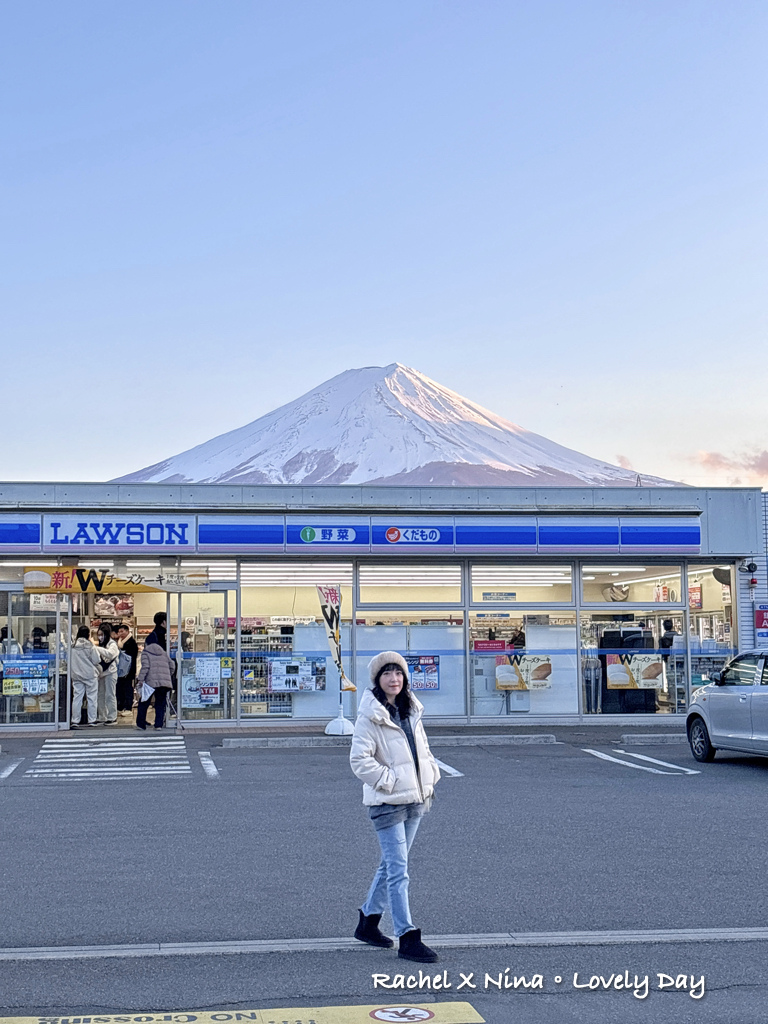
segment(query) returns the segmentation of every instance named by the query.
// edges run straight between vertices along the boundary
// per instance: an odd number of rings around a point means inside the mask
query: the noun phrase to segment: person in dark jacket
[[[141,666],[137,680],[140,688],[136,727],[142,731],[146,731],[147,727],[146,717],[150,702],[154,697],[155,707],[155,718],[154,729],[163,728],[166,706],[167,696],[173,685],[174,664],[166,651],[164,644],[154,642],[145,644],[141,657]]]
[[[165,611],[155,613],[153,620],[155,628],[147,637],[145,641],[145,646],[149,644],[158,644],[165,648],[167,635],[167,616]]]
[[[118,626],[118,646],[122,654],[126,654],[130,659],[130,667],[127,673],[118,676],[117,687],[118,716],[127,716],[132,713],[134,697],[134,685],[136,674],[138,651],[138,645],[131,632],[129,625],[122,623]]]

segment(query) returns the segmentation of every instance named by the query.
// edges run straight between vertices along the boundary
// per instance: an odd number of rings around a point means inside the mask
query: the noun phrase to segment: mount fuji
[[[346,370],[293,401],[249,423],[148,467],[116,479],[127,482],[228,482],[244,484],[361,484],[487,486],[602,486],[671,485],[670,481],[647,476],[588,457],[507,421],[412,369],[397,363],[386,366]]]

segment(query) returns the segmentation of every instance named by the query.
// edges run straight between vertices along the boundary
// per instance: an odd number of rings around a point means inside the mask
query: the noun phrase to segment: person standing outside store
[[[174,664],[165,649],[165,631],[157,625],[154,634],[150,634],[142,652],[140,668],[137,681],[139,686],[139,700],[136,723],[136,727],[143,732],[147,730],[146,716],[150,703],[154,696],[155,706],[155,716],[154,729],[162,729],[164,722],[167,696],[172,687]],[[154,643],[148,641],[155,636]]]
[[[87,698],[88,725],[92,727],[96,726],[99,685],[98,686],[100,659],[99,652],[90,639],[90,628],[84,625],[79,627],[75,640],[70,652],[70,670],[73,692],[71,723],[71,729],[79,729],[82,710],[83,696]]]
[[[100,660],[98,686],[98,707],[97,724],[114,724],[117,720],[117,702],[116,698],[117,666],[119,651],[117,644],[111,637],[111,626],[107,623],[102,623],[99,627],[97,633],[97,650]]]
[[[131,632],[129,624],[121,623],[118,627],[118,647],[122,655],[127,655],[130,659],[130,667],[128,672],[118,676],[117,685],[117,704],[119,716],[127,716],[132,713],[134,697],[134,686],[138,654],[138,645]],[[120,671],[120,659],[118,659],[118,671]]]
[[[389,907],[399,944],[398,957],[429,964],[440,958],[421,941],[421,929],[414,928],[409,903],[408,854],[423,815],[429,811],[440,772],[428,744],[422,721],[423,705],[411,694],[407,663],[398,652],[384,651],[369,662],[371,685],[362,696],[351,745],[350,762],[353,772],[364,784],[363,797],[381,848],[382,858],[365,901],[359,911],[359,921],[353,937],[369,944],[389,948],[395,944],[378,929],[382,913]]]

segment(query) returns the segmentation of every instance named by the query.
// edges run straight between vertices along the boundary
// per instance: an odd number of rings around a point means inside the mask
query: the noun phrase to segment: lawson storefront
[[[761,493],[757,489],[284,487],[194,485],[0,484],[0,620],[3,670],[0,727],[68,728],[70,711],[69,648],[78,626],[127,623],[141,645],[158,610],[168,613],[170,652],[178,660],[178,725],[265,724],[294,720],[326,722],[338,709],[339,675],[329,650],[317,586],[340,587],[344,672],[361,687],[367,685],[366,664],[380,649],[397,649],[409,660],[414,688],[433,720],[495,724],[614,720],[683,715],[692,691],[738,649],[755,646],[754,604],[767,599]],[[344,693],[346,714],[355,714],[357,693]]]

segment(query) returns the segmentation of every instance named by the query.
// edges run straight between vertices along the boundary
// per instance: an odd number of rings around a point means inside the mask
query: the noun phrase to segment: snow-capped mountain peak
[[[634,486],[638,474],[575,452],[498,416],[413,369],[396,362],[386,367],[368,367],[346,370],[293,401],[245,425],[149,467],[119,478],[124,481],[349,484],[369,483],[455,485],[585,485]],[[643,476],[644,484],[664,484],[668,481]]]

